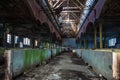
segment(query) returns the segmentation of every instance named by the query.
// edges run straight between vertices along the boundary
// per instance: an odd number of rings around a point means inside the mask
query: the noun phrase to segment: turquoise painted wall
[[[81,51],[83,50],[79,49],[75,49],[75,51],[78,57],[81,57],[82,56],[82,52]]]
[[[112,63],[113,59],[112,61],[113,57],[112,52],[103,51],[99,51],[87,50],[82,50],[82,57],[84,61],[90,64],[97,73],[101,74],[107,78],[108,80],[112,80],[113,76],[112,78],[112,67],[113,61]]]
[[[60,49],[58,48],[56,49],[52,49],[52,51],[50,49],[11,49],[11,60],[12,64],[11,65],[12,75],[15,76],[19,75],[19,74],[25,70],[26,70],[36,65],[41,63],[43,61],[50,59],[52,55],[53,54],[53,56],[55,56],[60,53]],[[50,53],[52,52],[54,53]]]
[[[76,41],[76,39],[74,38],[64,38],[63,41],[63,45],[66,46],[70,46],[74,48],[77,48]]]

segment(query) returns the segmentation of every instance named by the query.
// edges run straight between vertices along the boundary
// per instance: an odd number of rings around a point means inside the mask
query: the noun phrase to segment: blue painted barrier
[[[112,52],[112,50],[110,51],[111,50],[104,51],[106,50],[82,50],[82,59],[93,67],[93,68],[97,73],[102,75],[109,80],[114,80],[115,79],[119,80],[120,78],[120,74],[119,76],[120,72],[120,58],[119,60],[120,56],[120,52],[117,54],[116,52]]]
[[[24,52],[23,50],[12,50],[11,53],[11,58],[12,66],[11,64],[12,72],[13,74],[11,75],[16,76],[20,74],[17,72],[22,72],[24,68],[23,69],[24,63],[24,58],[23,60]]]
[[[78,57],[81,57],[82,56],[82,52],[81,51],[83,50],[79,49],[75,49],[75,51]]]
[[[13,77],[17,76],[21,73],[30,68],[35,66],[35,65],[39,64],[43,61],[45,61],[52,58],[50,57],[52,56],[56,56],[59,52],[60,51],[62,50],[59,50],[59,48],[55,49],[52,49],[52,52],[51,49],[14,49],[6,50],[5,52],[8,58],[9,58],[8,61],[7,60],[9,66],[6,68],[8,68],[11,75],[7,75]]]

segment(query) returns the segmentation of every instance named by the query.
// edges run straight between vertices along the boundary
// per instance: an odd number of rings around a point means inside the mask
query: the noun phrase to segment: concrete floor
[[[56,57],[50,61],[50,63],[39,66],[33,69],[28,71],[29,72],[25,72],[22,76],[20,76],[14,80],[104,80],[100,78],[99,78],[92,69],[91,69],[84,63],[82,59],[76,57],[74,54],[70,53],[63,53],[63,54]]]

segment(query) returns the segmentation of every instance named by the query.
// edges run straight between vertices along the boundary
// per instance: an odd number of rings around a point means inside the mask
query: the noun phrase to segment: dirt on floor
[[[0,55],[0,80],[3,80],[5,77],[5,73],[6,65],[5,67],[4,57]]]
[[[93,71],[93,70],[86,65],[82,59],[77,57],[75,54],[69,53],[63,53],[63,54],[56,57],[51,60],[50,63],[46,64],[44,64],[28,71],[26,72],[24,72],[24,74],[16,78],[15,80],[105,80],[101,78]]]

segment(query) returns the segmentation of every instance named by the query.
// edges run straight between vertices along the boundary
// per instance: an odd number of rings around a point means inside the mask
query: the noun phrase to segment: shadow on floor
[[[85,76],[84,73],[83,73],[80,71],[68,70],[64,70],[62,69],[58,71],[63,74],[59,75],[65,80],[74,80],[72,79],[77,80],[91,80]]]

